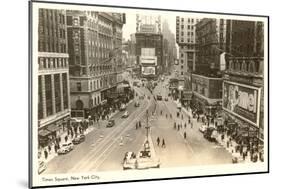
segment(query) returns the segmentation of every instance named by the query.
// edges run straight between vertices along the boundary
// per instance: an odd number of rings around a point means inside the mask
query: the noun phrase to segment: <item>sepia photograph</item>
[[[34,1],[29,3],[30,27],[30,77],[31,93],[29,137],[30,147],[30,187],[36,187],[154,180],[174,178],[190,178],[206,176],[264,173],[269,172],[268,145],[268,16],[227,14],[128,7],[41,2]]]

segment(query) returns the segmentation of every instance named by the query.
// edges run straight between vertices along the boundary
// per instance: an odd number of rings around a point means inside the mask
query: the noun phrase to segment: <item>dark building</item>
[[[209,114],[212,118],[217,112],[221,110],[222,92],[222,77],[221,73],[222,69],[222,65],[221,56],[225,52],[226,34],[226,20],[220,19],[215,19],[205,18],[196,24],[196,45],[197,49],[196,54],[195,69],[192,74],[192,82],[193,100],[192,106],[197,109],[200,113]]]
[[[163,73],[163,36],[162,34],[154,33],[137,33],[135,34],[136,42],[136,50],[137,64],[140,65],[142,64],[140,59],[142,55],[142,49],[145,48],[154,49],[155,55],[153,56],[157,57],[157,64],[156,66],[153,62],[152,64],[154,65],[146,65],[149,66],[154,66],[156,67],[154,76],[155,75],[158,75]],[[141,66],[145,67],[144,65]]]
[[[228,20],[227,23],[227,33],[226,48],[227,52],[226,61],[226,67],[223,78],[223,112],[226,126],[230,133],[238,138],[238,142],[245,145],[250,145],[251,147],[258,146],[263,144],[264,124],[264,87],[263,89],[264,81],[264,41],[264,27],[263,22]]]
[[[42,147],[49,145],[65,131],[67,122],[70,117],[70,103],[69,82],[68,59],[69,57],[67,51],[66,22],[66,14],[64,10],[39,9],[38,38],[38,112],[39,146]]]

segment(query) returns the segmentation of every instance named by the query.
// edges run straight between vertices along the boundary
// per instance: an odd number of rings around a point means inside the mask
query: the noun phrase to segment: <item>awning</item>
[[[107,102],[107,100],[103,100],[101,103],[101,105],[105,105]]]
[[[44,129],[40,130],[39,130],[38,134],[43,137],[44,137],[50,134],[51,133],[47,130]]]
[[[55,132],[55,131],[59,130],[59,126],[58,126],[54,124],[53,124],[49,126],[48,125],[47,130],[51,132]]]

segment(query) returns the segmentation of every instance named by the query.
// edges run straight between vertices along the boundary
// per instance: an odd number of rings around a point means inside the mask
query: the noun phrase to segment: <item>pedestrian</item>
[[[193,127],[193,122],[191,122],[191,130]]]
[[[184,139],[186,139],[186,132],[184,132]]]
[[[48,150],[50,154],[51,148],[51,147],[52,146],[48,145]]]
[[[141,126],[141,121],[139,121],[139,128],[141,128],[142,124]]]
[[[170,119],[172,119],[172,114],[170,114]]]
[[[190,125],[191,121],[190,118],[189,116],[188,122]]]
[[[174,129],[176,129],[176,122],[174,122]]]
[[[160,138],[158,136],[157,140],[157,144],[159,147],[160,143]]]
[[[44,155],[46,160],[48,158],[48,154],[47,150],[44,150]]]
[[[185,122],[184,127],[186,130],[186,124]]]
[[[183,113],[181,116],[181,117],[183,121]]]
[[[162,115],[162,111],[161,109],[160,115]]]
[[[138,128],[138,122],[136,122],[136,131]]]
[[[162,140],[162,148],[165,148],[166,147],[164,137]]]
[[[166,120],[168,116],[166,113]]]

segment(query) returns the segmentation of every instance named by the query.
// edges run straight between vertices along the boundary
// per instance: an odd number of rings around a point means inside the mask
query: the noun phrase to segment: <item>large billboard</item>
[[[141,55],[144,56],[155,56],[155,48],[141,48]]]
[[[141,56],[140,59],[140,63],[143,65],[145,65],[150,66],[148,65],[152,66],[150,65],[157,66],[157,57],[155,56]]]
[[[148,67],[144,67],[143,65],[142,70],[142,75],[155,75],[156,74],[156,70],[155,67],[150,66]]]
[[[224,81],[223,84],[223,109],[236,116],[258,127],[259,125],[259,119],[260,99],[260,93],[261,89],[256,87],[241,84],[232,82]]]

